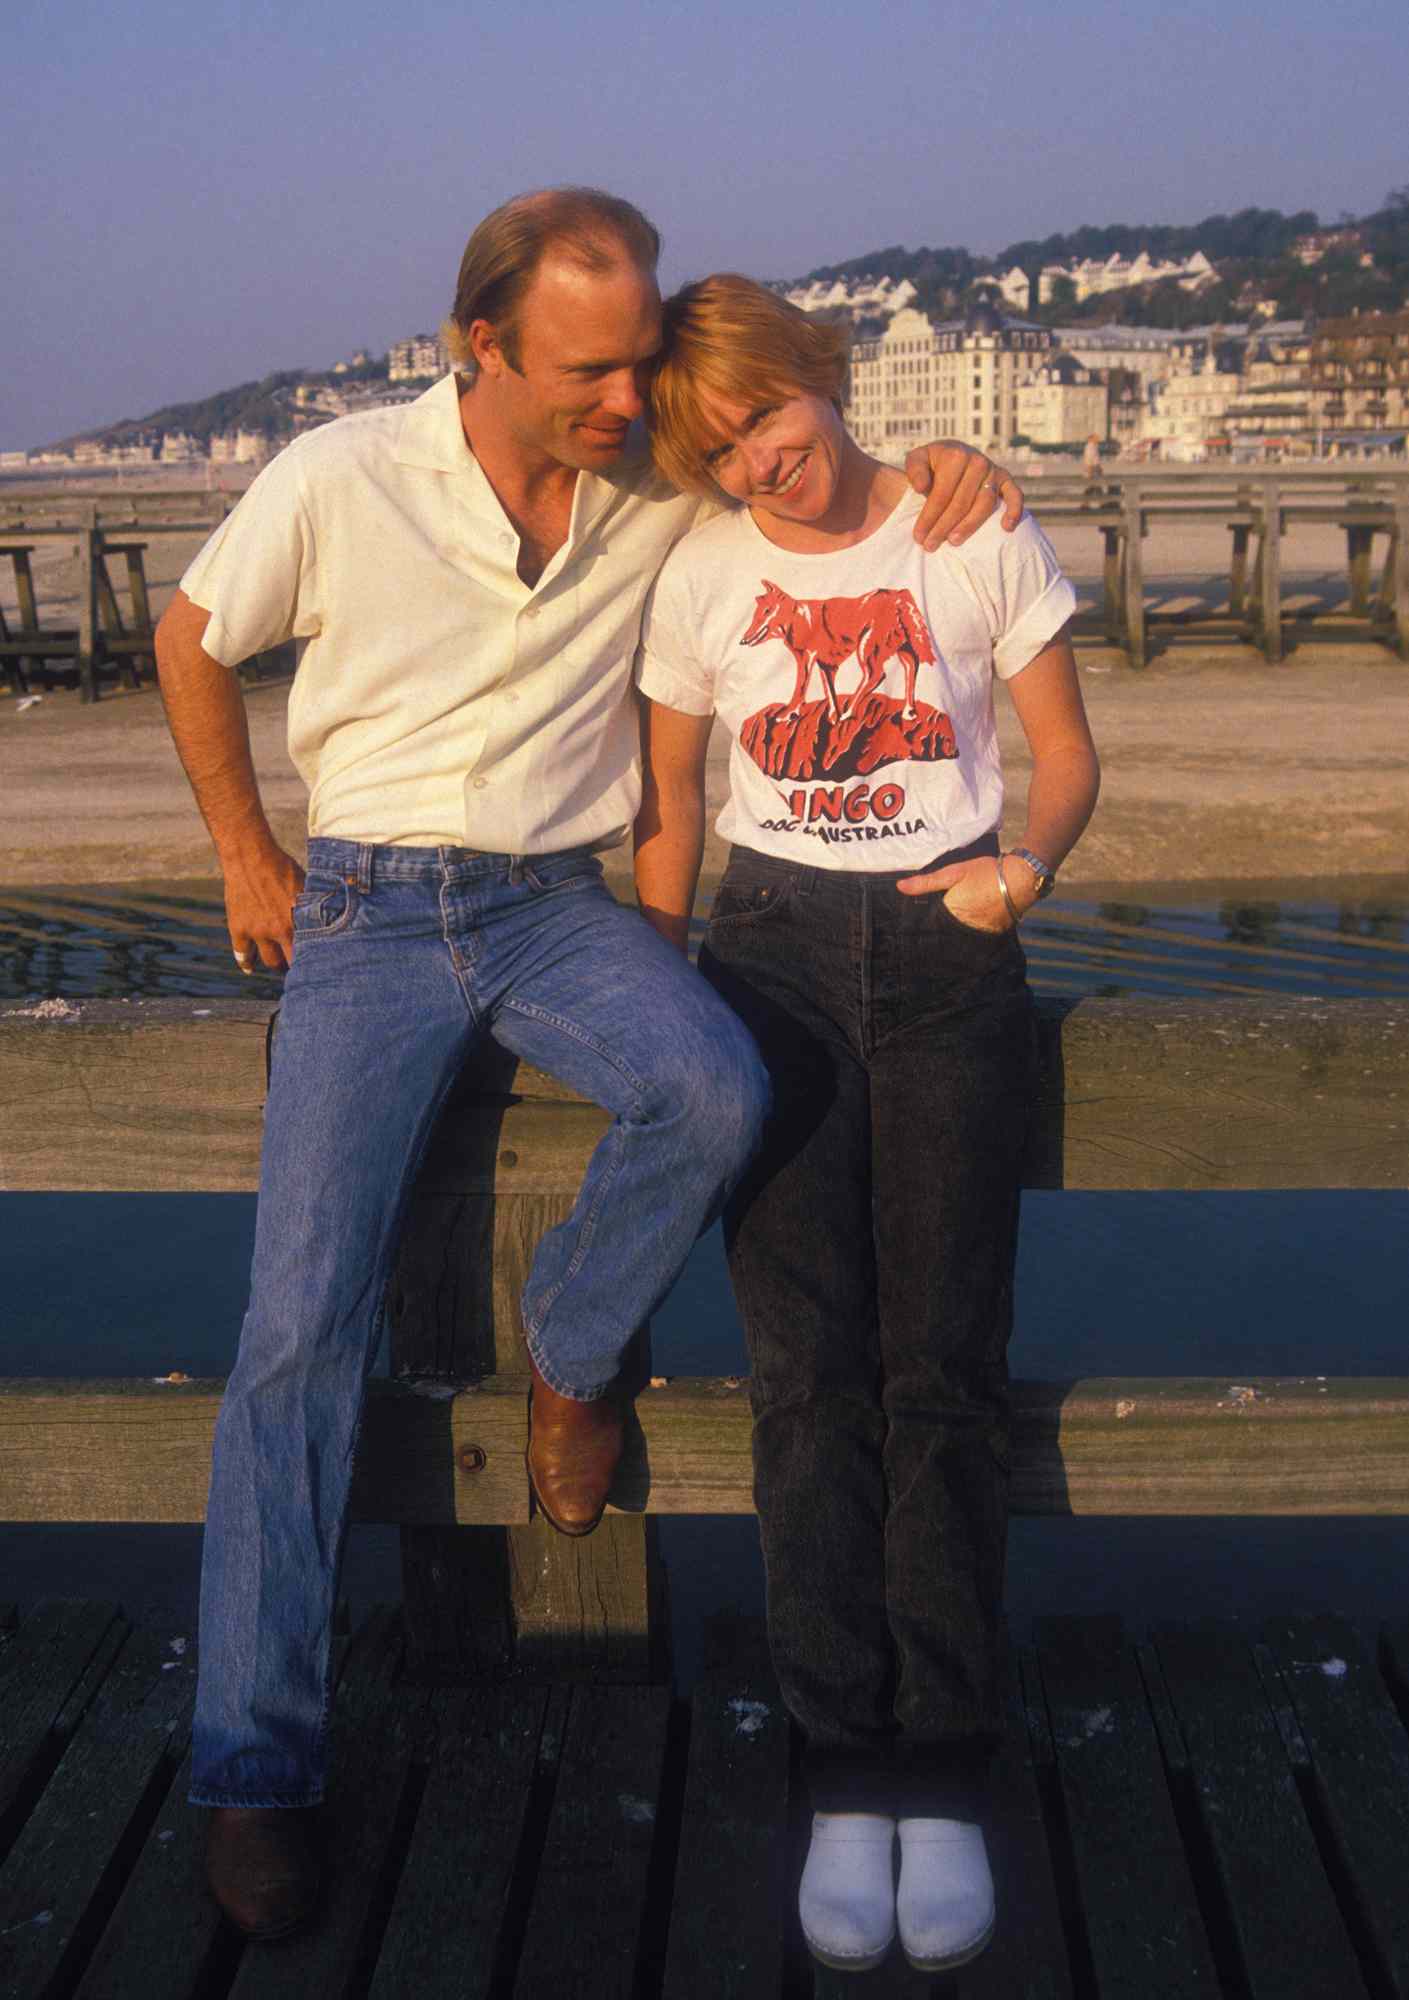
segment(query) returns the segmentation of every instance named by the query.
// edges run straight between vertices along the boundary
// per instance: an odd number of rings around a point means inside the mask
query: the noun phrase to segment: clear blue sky
[[[1185,222],[1246,206],[1364,212],[1408,179],[1409,9],[1403,0],[1285,1],[1205,0],[1155,12],[1113,0],[1036,8],[931,0],[766,8],[754,0],[602,0],[583,8],[525,0],[476,7],[439,0],[154,0],[8,0],[4,48],[4,311],[0,326],[0,448],[23,447],[286,367],[312,366],[434,326],[446,309],[465,236],[482,213],[525,186],[586,180],[635,197],[666,233],[665,284],[725,266],[781,277],[891,243],[966,244],[979,253],[1088,222]]]

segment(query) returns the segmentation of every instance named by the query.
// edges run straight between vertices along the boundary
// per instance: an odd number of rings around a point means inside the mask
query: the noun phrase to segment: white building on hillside
[[[1183,261],[1155,261],[1144,250],[1131,260],[1115,254],[1104,260],[1090,259],[1044,266],[1039,277],[1039,304],[1051,300],[1058,280],[1067,279],[1073,285],[1076,304],[1094,295],[1172,279],[1183,289],[1194,291],[1216,282],[1217,270],[1200,250]]]
[[[893,282],[888,275],[874,278],[824,281],[818,280],[786,290],[783,295],[789,302],[810,313],[843,309],[855,315],[891,316],[906,308],[917,295],[914,285],[907,279]]]
[[[389,381],[436,379],[449,369],[449,357],[439,335],[419,334],[390,346],[388,360]]]

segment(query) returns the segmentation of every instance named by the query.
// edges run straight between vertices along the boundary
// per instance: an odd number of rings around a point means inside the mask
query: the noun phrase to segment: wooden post
[[[1251,530],[1249,523],[1236,521],[1231,525],[1232,543],[1229,590],[1229,611],[1231,617],[1241,619],[1245,613],[1247,594],[1248,551]]]
[[[1138,670],[1146,666],[1146,633],[1143,594],[1143,555],[1142,546],[1143,518],[1139,482],[1126,481],[1123,488],[1124,524],[1124,611],[1125,643],[1131,667]]]
[[[30,560],[31,548],[16,545],[10,550],[15,578],[22,636],[39,636],[37,603]],[[29,670],[42,676],[45,664],[43,654],[28,655],[27,663]],[[22,658],[14,661],[21,690],[27,690],[26,660]]]
[[[1349,597],[1348,609],[1351,616],[1363,617],[1368,614],[1370,602],[1371,568],[1374,527],[1363,522],[1346,526]]]
[[[1261,641],[1264,654],[1269,663],[1279,663],[1283,657],[1280,599],[1280,540],[1282,523],[1280,484],[1275,478],[1265,483],[1263,494],[1264,523],[1260,555],[1261,573]]]
[[[527,1375],[520,1298],[537,1243],[545,1231],[568,1218],[591,1145],[608,1124],[606,1113],[588,1114],[561,1149],[544,1136],[541,1162],[525,1161],[519,1148],[500,1148],[503,1111],[518,1096],[570,1094],[493,1047],[463,1078],[442,1119],[409,1212],[388,1304],[395,1372],[455,1382],[491,1373]],[[573,1539],[558,1534],[541,1516],[508,1529],[448,1528],[402,1530],[403,1586],[411,1668],[429,1679],[458,1680],[515,1668],[538,1679],[644,1682],[658,1677],[667,1652],[656,1525],[637,1515],[610,1515],[589,1538]],[[537,1192],[494,1190],[501,1155],[522,1177],[544,1183]],[[440,1192],[447,1179],[477,1191]]]
[[[76,659],[81,700],[85,703],[96,701],[99,693],[96,660],[97,616],[97,598],[96,565],[99,545],[96,523],[96,504],[86,508],[87,522],[79,531],[78,555],[80,568],[78,649]]]
[[[1106,640],[1113,645],[1121,645],[1122,633],[1120,594],[1121,588],[1121,551],[1122,529],[1114,525],[1104,525],[1101,529],[1104,547],[1102,621]]]
[[[1392,571],[1393,608],[1398,652],[1401,658],[1409,660],[1409,503],[1401,498],[1396,504],[1392,551],[1386,558],[1387,577]]]

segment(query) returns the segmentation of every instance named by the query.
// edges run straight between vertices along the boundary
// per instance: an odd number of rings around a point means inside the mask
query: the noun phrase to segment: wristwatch
[[[1056,884],[1056,871],[1027,847],[1017,846],[1007,850],[1008,854],[1024,863],[1037,879],[1036,900],[1041,900],[1051,894]]]

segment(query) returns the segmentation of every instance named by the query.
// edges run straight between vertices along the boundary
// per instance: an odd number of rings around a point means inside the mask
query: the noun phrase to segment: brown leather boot
[[[530,1357],[531,1385],[527,1470],[539,1507],[554,1528],[565,1535],[582,1536],[591,1532],[601,1519],[621,1453],[624,1427],[620,1404],[612,1394],[586,1403],[559,1394],[544,1380]]]
[[[320,1887],[320,1872],[312,1834],[313,1810],[278,1808],[213,1808],[210,1813],[206,1842],[206,1874],[210,1891],[227,1919],[246,1937],[264,1942],[282,1938],[298,1927],[314,1910]]]

